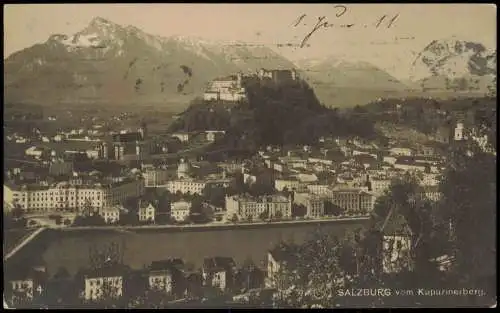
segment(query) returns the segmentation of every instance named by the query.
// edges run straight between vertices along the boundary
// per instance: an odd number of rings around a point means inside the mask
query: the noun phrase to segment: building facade
[[[145,187],[152,188],[164,185],[167,183],[168,179],[168,174],[167,170],[163,169],[147,169],[143,172],[143,176],[145,181]]]
[[[155,217],[156,209],[150,202],[149,204],[141,205],[139,208],[138,213],[138,217],[140,222],[155,222]]]
[[[292,202],[291,197],[286,197],[279,195],[273,195],[271,196],[252,197],[248,196],[238,196],[226,197],[226,213],[229,219],[236,215],[240,219],[258,218],[261,214],[265,213],[270,218],[274,217],[291,218],[291,208]]]
[[[306,217],[313,218],[319,218],[325,216],[325,201],[319,196],[314,194],[306,193],[294,193],[294,202],[298,204],[302,205],[306,207]]]
[[[4,184],[4,201],[9,207],[18,206],[27,213],[44,213],[58,211],[70,211],[79,212],[87,206],[91,206],[97,210],[123,202],[130,198],[144,196],[144,179],[135,177],[133,178],[124,178],[110,183],[88,182],[62,182],[52,186],[34,185],[20,185]]]
[[[107,224],[113,224],[117,223],[120,219],[120,215],[121,209],[119,206],[113,206],[109,207],[106,207],[99,210],[99,213],[104,220]]]
[[[374,203],[374,196],[366,191],[359,189],[337,188],[339,189],[332,189],[330,193],[323,198],[328,201],[334,205],[339,207],[343,209],[345,213],[362,214],[366,214],[370,213],[373,209]]]
[[[96,301],[101,299],[105,297],[116,298],[120,298],[123,294],[123,275],[112,275],[104,274],[100,275],[96,274],[85,277],[84,299],[88,301]]]
[[[281,192],[282,191],[286,188],[288,191],[297,190],[299,189],[300,182],[296,179],[276,179],[275,182],[274,186],[276,190]]]
[[[178,179],[176,180],[168,181],[165,186],[167,190],[171,193],[175,193],[179,192],[183,194],[197,194],[201,195],[203,190],[206,186],[206,182],[202,181],[187,179]]]
[[[171,203],[171,217],[175,220],[179,222],[185,221],[189,216],[190,215],[191,207],[191,203],[187,201],[179,201]]]

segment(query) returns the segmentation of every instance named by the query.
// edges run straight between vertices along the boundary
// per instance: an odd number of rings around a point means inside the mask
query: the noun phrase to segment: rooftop
[[[149,268],[152,271],[170,270],[175,269],[179,269],[183,267],[184,263],[182,259],[178,258],[172,258],[174,259],[161,260],[152,262]]]
[[[213,257],[211,258],[205,258],[203,264],[203,270],[209,272],[218,271],[223,270],[228,271],[234,268],[236,264],[235,263],[232,257]]]
[[[142,141],[142,137],[140,133],[136,132],[132,132],[130,133],[118,134],[114,134],[112,137],[113,142],[127,143],[139,141]]]
[[[290,200],[286,197],[282,195],[278,194],[272,195],[268,195],[256,197],[246,194],[242,195],[237,195],[230,197],[236,200],[241,201],[245,201],[264,202],[264,201],[271,202],[286,202]]]
[[[270,251],[269,252],[275,261],[279,262],[288,261],[295,259],[297,251],[298,248],[294,245],[287,244],[283,243],[282,243]]]
[[[84,276],[85,277],[89,278],[108,277],[119,277],[124,275],[130,272],[130,268],[128,266],[121,264],[111,263],[113,264],[108,264],[98,268],[92,269],[87,269],[83,272]]]

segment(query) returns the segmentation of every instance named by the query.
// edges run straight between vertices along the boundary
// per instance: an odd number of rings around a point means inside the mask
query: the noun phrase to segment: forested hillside
[[[250,78],[245,85],[247,92],[248,100],[235,104],[230,104],[217,101],[205,101],[198,99],[193,101],[190,106],[171,127],[171,131],[227,130],[225,140],[220,144],[235,148],[251,148],[266,145],[301,144],[313,144],[322,136],[333,135],[333,136],[352,135],[367,138],[375,136],[374,125],[363,116],[348,114],[340,114],[338,110],[326,108],[318,100],[312,89],[307,83],[301,80],[294,82],[276,84],[269,81]]]

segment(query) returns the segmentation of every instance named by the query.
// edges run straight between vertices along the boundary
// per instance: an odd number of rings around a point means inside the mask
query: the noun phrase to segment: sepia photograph
[[[4,4],[3,181],[3,309],[214,309],[455,308],[493,308],[497,300],[496,150],[497,146],[497,6],[492,4],[237,3],[103,4]]]

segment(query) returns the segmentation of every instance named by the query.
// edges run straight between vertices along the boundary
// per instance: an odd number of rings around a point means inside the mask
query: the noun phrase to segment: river
[[[133,268],[139,269],[153,261],[171,258],[181,258],[186,262],[192,263],[197,267],[201,266],[205,257],[222,256],[233,257],[239,266],[245,259],[250,258],[258,265],[267,258],[267,251],[272,248],[281,241],[300,243],[304,241],[311,232],[319,228],[325,231],[341,236],[347,230],[352,230],[365,226],[367,221],[356,221],[335,221],[319,223],[281,224],[273,224],[248,227],[235,226],[231,229],[224,228],[206,229],[186,229],[182,230],[162,229],[114,230],[74,230],[70,231],[50,229],[41,234],[14,257],[14,264],[21,262],[33,263],[35,259],[41,258],[47,269],[49,275],[53,275],[59,267],[65,267],[70,274],[74,274],[79,268],[89,266],[90,261],[89,252],[91,248],[102,248],[114,241],[123,247],[123,262]]]

